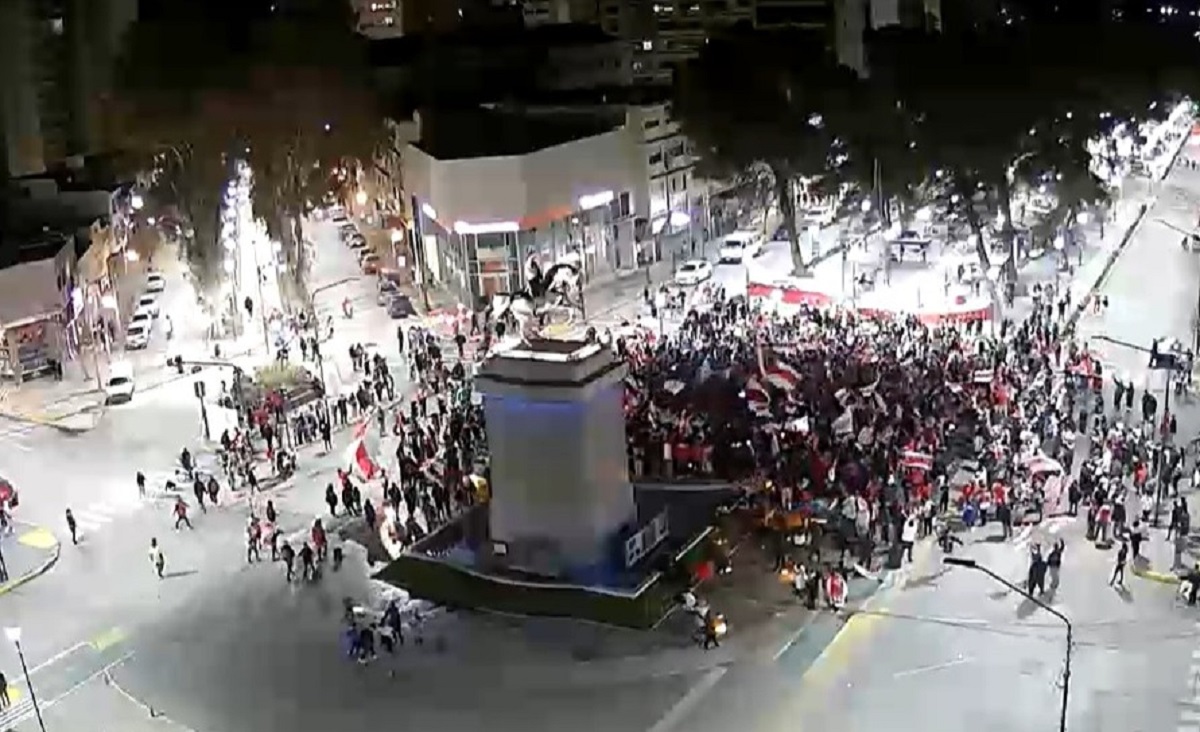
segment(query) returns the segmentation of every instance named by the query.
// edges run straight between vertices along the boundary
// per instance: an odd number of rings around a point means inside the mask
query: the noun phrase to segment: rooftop
[[[582,24],[553,24],[527,29],[522,28],[504,29],[478,29],[470,28],[449,33],[435,35],[417,34],[374,40],[370,43],[368,58],[372,67],[381,67],[403,65],[416,61],[425,50],[434,48],[434,42],[438,49],[455,48],[500,48],[505,47],[542,48],[597,45],[618,41],[615,37],[608,34],[595,25]]]
[[[608,132],[618,127],[610,120],[595,119],[578,115],[545,115],[531,116],[513,112],[482,109],[422,110],[422,140],[415,146],[438,160],[449,160],[487,157],[518,156]]]

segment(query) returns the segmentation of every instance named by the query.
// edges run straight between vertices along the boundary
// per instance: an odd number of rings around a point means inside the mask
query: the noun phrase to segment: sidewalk
[[[0,536],[0,558],[7,572],[8,581],[0,582],[0,596],[13,591],[50,570],[58,560],[60,549],[59,542],[50,531],[42,527],[16,522],[16,529],[14,533]]]

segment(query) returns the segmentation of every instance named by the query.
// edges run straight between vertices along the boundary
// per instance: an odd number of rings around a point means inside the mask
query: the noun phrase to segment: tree
[[[685,133],[692,139],[703,166],[732,178],[761,168],[768,177],[788,235],[794,270],[799,274],[807,269],[797,233],[794,186],[796,178],[822,176],[830,170],[837,121],[847,114],[854,82],[852,71],[837,66],[818,41],[805,34],[752,32],[740,29],[724,37],[711,39],[700,55],[684,69],[679,80],[673,112]]]
[[[118,71],[116,105],[126,146],[144,161],[169,153],[166,168],[197,233],[190,255],[207,277],[200,282],[209,289],[214,285],[211,262],[221,260],[214,207],[219,205],[222,183],[238,159],[249,163],[254,175],[254,210],[283,248],[292,298],[304,302],[309,264],[301,226],[304,213],[327,197],[334,167],[347,168],[353,159],[369,160],[383,136],[383,124],[370,83],[365,42],[352,32],[349,4],[333,0],[222,0],[165,0],[155,12],[141,16],[129,31]]]

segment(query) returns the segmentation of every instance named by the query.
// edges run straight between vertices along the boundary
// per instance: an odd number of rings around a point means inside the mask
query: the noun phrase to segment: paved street
[[[1110,308],[1103,314],[1085,313],[1077,326],[1081,337],[1089,338],[1089,346],[1114,371],[1131,380],[1140,389],[1147,385],[1160,393],[1163,386],[1163,374],[1148,374],[1148,354],[1092,337],[1102,335],[1148,350],[1154,338],[1173,337],[1190,349],[1197,315],[1197,297],[1200,292],[1200,253],[1185,251],[1179,243],[1183,237],[1174,227],[1189,229],[1195,225],[1197,211],[1200,207],[1200,172],[1177,164],[1159,187],[1156,202],[1148,212],[1145,221],[1130,243],[1127,250],[1111,271],[1100,292],[1109,298]]]
[[[183,445],[202,445],[199,410],[191,376],[140,390],[130,404],[111,408],[95,429],[75,436],[32,425],[3,425],[0,469],[23,493],[18,518],[65,535],[63,509],[72,507],[84,534],[81,546],[64,545],[59,563],[50,573],[0,598],[0,614],[21,624],[34,682],[55,727],[100,729],[97,714],[137,715],[129,694],[198,731],[376,729],[380,719],[399,715],[412,726],[453,729],[479,728],[561,730],[593,719],[597,728],[639,730],[793,729],[799,712],[851,731],[875,725],[957,729],[972,723],[999,731],[1049,727],[1053,723],[1060,630],[1051,621],[968,572],[937,573],[928,564],[835,639],[842,622],[826,614],[742,664],[716,652],[706,656],[671,639],[599,635],[577,624],[505,623],[473,614],[440,614],[421,623],[426,645],[365,669],[341,659],[336,631],[342,597],[364,598],[374,592],[361,566],[348,566],[314,588],[286,587],[278,566],[245,566],[242,538],[248,508],[243,500],[193,517],[196,531],[172,532],[167,501],[137,498],[133,475],[140,468],[159,486]],[[1127,730],[1136,721],[1174,723],[1190,660],[1194,619],[1175,608],[1170,587],[1131,580],[1132,601],[1105,588],[1110,557],[1081,543],[1076,523],[1053,523],[1071,542],[1063,587],[1054,600],[1080,621],[1073,720],[1090,728]],[[362,276],[331,225],[313,224],[313,289],[355,277],[315,295],[318,314],[333,317],[335,337],[325,348],[327,383],[334,394],[355,384],[346,348],[357,342],[395,358],[395,324],[375,302],[374,279]],[[320,497],[350,438],[342,432],[328,455],[302,450],[298,475],[273,495],[285,532],[300,530],[325,510]],[[1038,533],[1018,545],[974,543],[966,551],[1013,579],[1023,574],[1028,541],[1046,538]],[[0,721],[35,729],[12,649],[0,642],[0,667],[15,684],[16,708]],[[1187,328],[1196,293],[1184,304],[1165,287],[1135,304]],[[641,284],[595,297],[601,323],[636,312]],[[783,272],[790,268],[786,243],[774,242],[753,265]],[[164,544],[169,578],[155,580],[145,554],[152,535]],[[747,277],[743,266],[721,265],[714,277],[735,295]],[[933,706],[916,685],[963,680]],[[1129,251],[1166,255],[1158,239],[1138,240]],[[1013,680],[1007,694],[981,693],[996,677]],[[201,375],[213,394],[223,374],[215,369]],[[270,357],[261,352],[237,359],[245,367]],[[341,317],[342,298],[354,301],[354,318]],[[1109,288],[1120,281],[1124,258],[1109,279]],[[391,438],[382,441],[381,458],[391,454]],[[117,686],[102,684],[106,668]],[[133,721],[113,729],[141,730]],[[183,289],[172,279],[167,292]]]

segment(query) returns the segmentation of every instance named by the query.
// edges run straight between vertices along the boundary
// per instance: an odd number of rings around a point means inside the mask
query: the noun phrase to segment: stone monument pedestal
[[[623,569],[622,535],[635,521],[634,489],[628,480],[624,412],[624,380],[628,368],[605,347],[583,342],[535,340],[490,357],[476,374],[475,385],[483,397],[490,457],[492,495],[489,506],[490,565],[548,578],[567,580],[601,576],[610,568]]]

